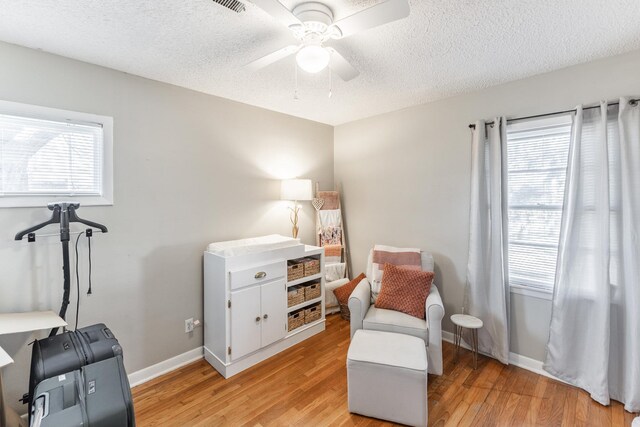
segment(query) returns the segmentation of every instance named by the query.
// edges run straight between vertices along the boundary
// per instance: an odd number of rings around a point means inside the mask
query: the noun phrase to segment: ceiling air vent
[[[245,10],[245,5],[239,1],[235,0],[213,0],[214,2],[219,4],[227,8],[236,12],[237,13],[244,12]]]

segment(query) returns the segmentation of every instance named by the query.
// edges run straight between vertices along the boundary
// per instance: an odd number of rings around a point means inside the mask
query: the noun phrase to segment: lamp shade
[[[286,180],[283,180],[281,184],[281,200],[291,200],[295,201],[312,200],[313,196],[312,189],[312,181],[309,179],[290,179]]]

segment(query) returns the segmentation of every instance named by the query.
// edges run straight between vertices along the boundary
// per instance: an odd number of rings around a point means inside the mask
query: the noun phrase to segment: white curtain
[[[596,109],[577,108],[572,130],[559,247],[551,324],[544,369],[556,376],[589,392],[592,398],[607,406],[611,398],[623,402],[627,411],[640,411],[640,136],[640,107],[626,99],[621,99],[619,106],[603,103]]]
[[[469,255],[468,260],[466,298],[465,306],[468,313],[481,319],[485,326],[478,331],[479,350],[507,364],[509,359],[509,338],[508,323],[509,303],[507,257],[507,213],[506,209],[507,173],[506,118],[495,118],[493,125],[485,125],[484,121],[477,122],[473,134],[472,146],[470,228]]]

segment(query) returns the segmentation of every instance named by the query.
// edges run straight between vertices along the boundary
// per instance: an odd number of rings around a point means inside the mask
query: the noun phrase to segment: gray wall
[[[82,271],[81,326],[103,321],[111,327],[125,349],[125,364],[130,373],[202,345],[202,329],[190,335],[184,333],[184,318],[202,318],[202,252],[209,242],[274,233],[290,234],[287,203],[279,201],[279,178],[289,174],[318,180],[323,188],[333,188],[333,128],[327,126],[80,62],[0,42],[0,99],[110,116],[114,117],[114,206],[80,208],[79,215],[108,225],[110,233],[93,238],[93,296],[86,297],[86,271]],[[61,299],[61,251],[58,237],[42,237],[34,244],[12,241],[15,232],[49,218],[46,208],[0,208],[0,312],[58,309]],[[26,390],[29,356],[26,344],[32,339],[28,333],[0,337],[0,343],[17,361],[4,372],[11,403]],[[301,220],[301,239],[313,243],[312,209],[308,204]],[[74,302],[68,309],[68,319],[75,318]],[[86,263],[86,244],[83,239],[81,249]]]
[[[343,186],[346,221],[354,275],[364,271],[368,249],[376,243],[418,247],[433,252],[437,266],[436,279],[442,292],[447,314],[443,326],[444,330],[453,331],[448,315],[461,311],[468,253],[470,174],[470,123],[500,115],[515,117],[568,109],[578,104],[614,99],[622,95],[640,95],[640,50],[632,53],[557,71],[448,99],[398,111],[338,126],[334,133],[336,183]],[[512,294],[511,351],[539,360],[543,359],[551,312],[550,301]]]
[[[189,336],[183,332],[184,318],[202,316],[202,279],[201,252],[212,241],[274,233],[289,234],[288,214],[284,202],[278,202],[278,177],[298,175],[319,181],[323,188],[332,188],[334,179],[343,186],[345,215],[355,275],[364,270],[368,249],[375,243],[418,246],[435,253],[437,274],[448,314],[460,311],[466,273],[470,167],[470,134],[466,124],[497,115],[519,116],[548,112],[598,100],[640,94],[640,51],[599,61],[331,128],[326,126],[61,57],[11,45],[0,43],[0,99],[114,116],[114,206],[81,208],[80,215],[107,224],[111,231],[92,240],[94,296],[81,295],[81,326],[103,321],[113,329],[125,348],[127,369],[130,373],[202,345],[201,329]],[[11,240],[16,231],[48,218],[45,208],[0,209],[0,312],[58,309],[61,293],[60,243],[56,237],[40,238],[35,245]],[[543,357],[550,311],[550,302],[513,294],[512,351],[539,360]],[[26,389],[29,333],[0,337],[0,343],[17,361],[4,374],[11,402]],[[301,221],[301,238],[312,243],[311,207],[307,206]],[[451,323],[445,319],[444,329],[452,331]],[[76,314],[72,303],[67,319]]]

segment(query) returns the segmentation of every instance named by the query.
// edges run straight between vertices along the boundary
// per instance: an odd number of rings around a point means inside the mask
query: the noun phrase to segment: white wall
[[[110,233],[96,235],[92,242],[93,258],[93,296],[86,297],[86,271],[81,272],[82,281],[80,326],[104,321],[114,332],[124,347],[126,368],[130,373],[202,345],[201,328],[191,335],[184,334],[184,318],[202,318],[202,252],[209,242],[274,233],[290,234],[290,224],[285,202],[279,202],[279,176],[296,175],[319,181],[322,188],[333,189],[333,128],[327,126],[80,62],[0,42],[0,99],[109,116],[114,117],[114,206],[104,207],[80,207],[79,216],[106,224]],[[0,312],[59,309],[62,287],[60,239],[51,236],[38,239],[36,243],[14,242],[14,233],[49,218],[47,208],[0,209]],[[5,371],[5,381],[13,407],[25,410],[14,402],[27,388],[30,335],[20,334],[0,337],[0,343],[17,361]],[[312,208],[308,205],[301,220],[301,239],[313,243]],[[67,319],[75,318],[75,288]],[[86,244],[83,239],[81,249],[86,263]],[[42,233],[59,231],[53,225]]]
[[[443,328],[453,332],[449,315],[460,311],[463,299],[468,252],[470,173],[470,123],[500,115],[516,117],[569,109],[578,104],[614,99],[623,95],[640,95],[640,50],[632,53],[565,69],[459,96],[338,126],[334,133],[336,183],[343,186],[346,220],[354,275],[364,271],[368,250],[375,243],[420,247],[434,253],[436,264],[436,279],[443,295],[447,315]],[[512,294],[511,351],[539,360],[543,359],[551,312],[550,301]],[[474,66],[471,57],[468,66]]]

